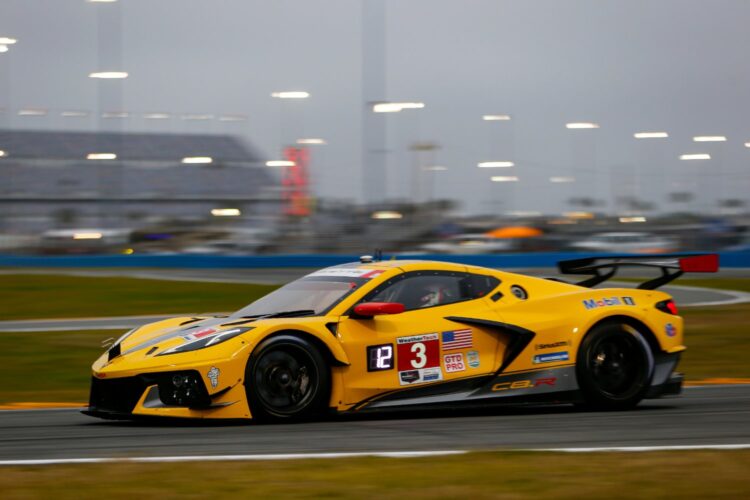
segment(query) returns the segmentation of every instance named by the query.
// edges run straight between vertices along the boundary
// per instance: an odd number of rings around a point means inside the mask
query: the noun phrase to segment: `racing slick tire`
[[[645,396],[650,386],[654,370],[654,359],[650,346],[641,333],[627,325],[611,323],[595,326],[584,339],[580,346],[577,358],[576,371],[578,382],[584,400],[580,406],[594,410],[623,410],[635,407]]]
[[[251,410],[254,419],[265,421],[278,420],[296,420],[313,418],[323,413],[328,406],[331,381],[330,370],[319,350],[312,344],[303,338],[293,335],[280,335],[265,340],[255,349],[248,361],[245,374],[245,390]]]

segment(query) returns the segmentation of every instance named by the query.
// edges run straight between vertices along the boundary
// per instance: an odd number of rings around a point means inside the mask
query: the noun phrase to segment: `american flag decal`
[[[468,348],[473,347],[473,338],[471,329],[465,329],[461,330],[447,331],[441,333],[442,341],[442,351]]]

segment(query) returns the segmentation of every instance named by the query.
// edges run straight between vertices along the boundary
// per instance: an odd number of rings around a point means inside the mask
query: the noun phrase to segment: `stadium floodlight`
[[[507,121],[511,120],[511,119],[510,115],[504,114],[500,114],[502,115],[483,115],[482,119],[485,121]]]
[[[87,156],[87,160],[113,160],[117,158],[117,155],[114,153],[89,153]]]
[[[399,212],[395,211],[377,211],[371,214],[371,219],[381,220],[403,219],[403,214]]]
[[[301,138],[296,140],[297,145],[298,144],[305,145],[326,145],[327,143],[324,139],[320,138]]]
[[[7,45],[12,45],[17,43],[17,39],[6,37],[0,37],[0,45],[9,46]]]
[[[21,116],[46,116],[47,114],[47,110],[43,109],[22,109],[18,111],[18,115]]]
[[[181,119],[189,121],[201,121],[212,120],[215,116],[211,114],[185,114],[181,116]]]
[[[491,179],[492,182],[516,182],[520,179],[516,176],[492,176]]]
[[[573,177],[559,176],[552,176],[554,177],[549,177],[549,182],[554,183],[571,183],[575,182],[575,178]]]
[[[395,103],[378,103],[373,105],[372,111],[376,113],[394,113],[402,111],[402,107]]]
[[[642,223],[647,221],[646,217],[642,216],[628,216],[624,217],[619,217],[619,222],[622,223]]]
[[[515,166],[514,162],[510,161],[487,161],[483,162],[477,163],[477,167],[482,168],[506,168]]]
[[[101,239],[104,235],[100,232],[92,231],[87,231],[83,232],[77,232],[73,234],[73,240],[96,240]]]
[[[6,151],[2,150],[0,150],[0,158],[5,157],[7,155]]]
[[[218,119],[219,121],[226,122],[242,122],[247,121],[248,117],[244,115],[232,114],[228,114],[230,115],[221,115]]]
[[[642,139],[661,138],[665,138],[669,137],[668,132],[638,132],[633,134],[636,139]]]
[[[102,79],[125,79],[130,75],[126,72],[118,71],[104,71],[102,72],[93,72],[89,74],[89,78]]]
[[[599,127],[598,123],[588,122],[573,122],[565,124],[567,129],[598,129]]]
[[[576,219],[592,219],[596,217],[593,213],[585,211],[572,211],[570,212],[564,212],[562,215],[569,218]]]
[[[744,144],[746,148],[750,148],[750,142],[745,142]]]
[[[153,112],[151,113],[146,113],[142,116],[146,119],[157,120],[165,119],[169,119],[170,118],[170,114],[169,113],[157,112]]]
[[[402,102],[400,103],[394,103],[398,105],[403,109],[421,109],[425,107],[425,104],[422,102]]]
[[[273,160],[265,162],[266,166],[271,167],[288,167],[295,166],[296,163],[294,161],[282,160]]]
[[[421,109],[425,107],[425,104],[422,102],[379,102],[373,104],[372,111],[376,113],[391,113],[400,112],[405,109]]]
[[[234,208],[216,208],[211,210],[211,215],[219,217],[232,217],[241,215],[240,209]]]
[[[273,98],[286,99],[303,99],[311,97],[309,93],[305,91],[281,91],[277,92],[270,93]]]
[[[427,166],[423,167],[423,170],[428,171],[447,171],[448,169],[447,167],[439,165],[429,165],[431,166]]]
[[[694,142],[724,142],[727,140],[725,136],[696,136],[692,138]]]
[[[184,157],[181,161],[181,163],[186,164],[209,164],[213,162],[213,157],[197,156],[195,157]]]
[[[682,160],[707,160],[711,159],[711,158],[710,154],[702,153],[698,153],[700,154],[686,154],[680,155],[679,159]]]
[[[89,116],[89,112],[85,111],[70,110],[68,111],[62,111],[60,114],[61,117],[75,118],[78,117],[87,117]]]

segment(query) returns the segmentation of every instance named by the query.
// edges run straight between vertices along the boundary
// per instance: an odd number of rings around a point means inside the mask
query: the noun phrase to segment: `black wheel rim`
[[[317,373],[313,359],[308,352],[298,347],[289,345],[275,347],[261,354],[255,366],[254,373],[254,379],[256,392],[265,408],[272,413],[283,415],[292,415],[302,410],[312,401],[317,385]]]
[[[634,336],[622,333],[618,335],[611,335],[601,339],[593,345],[588,358],[588,364],[594,383],[602,393],[614,398],[626,398],[639,389],[642,383],[644,358],[642,347]]]

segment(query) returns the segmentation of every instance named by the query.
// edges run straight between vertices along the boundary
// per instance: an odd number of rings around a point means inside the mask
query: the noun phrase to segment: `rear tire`
[[[645,396],[651,384],[654,368],[653,354],[648,343],[641,333],[627,325],[613,323],[596,326],[584,339],[578,351],[576,370],[578,381],[584,400],[583,406],[589,409],[600,410],[623,410],[635,407]]]
[[[253,417],[260,420],[291,420],[308,419],[321,415],[327,408],[330,392],[330,370],[318,349],[305,339],[292,335],[283,335],[267,339],[260,344],[251,355],[245,372],[245,389]]]

